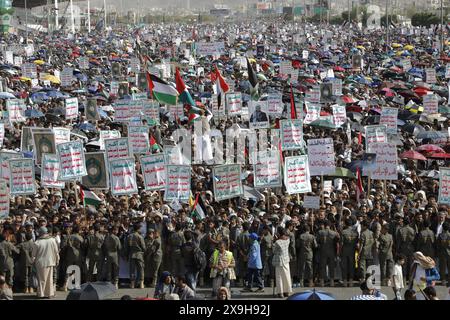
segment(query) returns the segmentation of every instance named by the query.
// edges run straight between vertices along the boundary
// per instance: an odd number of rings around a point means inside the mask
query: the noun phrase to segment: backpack
[[[207,262],[206,256],[204,252],[197,246],[195,246],[193,251],[194,263],[195,266],[197,270],[202,271],[206,268]]]

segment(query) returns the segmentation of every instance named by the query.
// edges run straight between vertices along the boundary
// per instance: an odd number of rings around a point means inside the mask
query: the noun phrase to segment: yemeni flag
[[[179,94],[179,100],[184,104],[192,106],[195,106],[195,103],[192,97],[186,87],[185,84],[182,79],[178,68],[176,68],[176,73],[175,78],[176,84],[176,88]]]
[[[162,103],[170,105],[176,105],[178,101],[178,92],[175,88],[165,81],[147,71],[147,79],[150,91],[156,100]]]
[[[80,187],[81,199],[81,200],[85,207],[86,206],[90,205],[92,206],[96,206],[102,203],[102,200],[92,191],[89,188],[82,186]]]
[[[257,101],[259,100],[259,89],[258,80],[256,74],[256,72],[254,71],[248,58],[246,58],[247,62],[248,78],[251,85],[250,92],[252,100]]]
[[[215,68],[215,72],[213,76],[212,74],[212,77],[215,81],[216,85],[215,87],[215,91],[218,97],[218,107],[222,106],[221,105],[222,97],[223,97],[225,93],[229,91],[229,87],[225,80],[218,69],[216,65]]]
[[[291,119],[297,119],[295,103],[295,99],[294,98],[292,84],[290,86],[290,99],[291,115]]]

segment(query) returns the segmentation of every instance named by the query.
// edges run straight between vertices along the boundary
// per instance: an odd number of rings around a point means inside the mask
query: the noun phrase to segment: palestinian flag
[[[218,97],[218,107],[222,106],[221,105],[222,99],[225,93],[229,91],[229,87],[225,80],[218,69],[216,65],[215,68],[215,72],[212,76],[212,80],[216,82],[215,91]]]
[[[186,87],[182,79],[178,68],[176,68],[176,73],[175,77],[176,85],[176,90],[178,91],[179,95],[179,100],[184,104],[192,106],[195,106],[195,103],[189,92]]]
[[[194,199],[191,191],[189,202],[189,205],[191,209],[191,216],[196,216],[200,218],[200,219],[204,219],[206,217],[205,212],[205,211],[207,211],[202,208],[203,204],[202,198],[201,198],[199,193],[197,193],[195,199]]]
[[[257,78],[256,73],[253,69],[250,62],[248,58],[246,58],[247,62],[248,78],[251,85],[250,94],[251,94],[252,100],[257,101],[259,100],[259,89],[258,82]]]
[[[175,88],[165,81],[147,71],[147,79],[150,91],[153,95],[155,99],[161,103],[172,105],[176,105],[178,101],[178,92]]]
[[[86,206],[90,205],[92,206],[96,206],[102,203],[102,201],[94,192],[87,188],[83,186],[81,186],[80,189],[81,196],[81,200],[85,207]]]
[[[152,134],[150,137],[150,146],[152,150],[158,150],[162,149],[160,145],[156,142],[156,140],[153,136]]]

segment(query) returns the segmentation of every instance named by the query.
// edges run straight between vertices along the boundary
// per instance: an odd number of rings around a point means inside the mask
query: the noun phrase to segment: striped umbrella
[[[374,296],[375,295],[365,295],[361,294],[363,295],[357,295],[352,297],[350,300],[384,300],[383,298]]]
[[[294,295],[289,296],[287,300],[295,300],[299,301],[306,300],[337,300],[329,293],[314,290],[310,290],[298,293],[292,294]]]

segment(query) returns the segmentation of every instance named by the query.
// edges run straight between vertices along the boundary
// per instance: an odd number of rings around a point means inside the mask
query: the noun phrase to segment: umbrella
[[[313,290],[303,291],[305,292],[296,293],[290,296],[289,296],[287,300],[294,300],[298,301],[307,300],[337,300],[329,293],[324,292],[320,291],[316,291],[314,288]]]
[[[448,153],[442,152],[438,152],[440,153],[434,153],[426,157],[431,158],[448,159],[450,159],[450,154]]]
[[[97,130],[95,126],[93,124],[89,123],[83,123],[77,128],[80,130],[88,132],[96,132]]]
[[[359,122],[363,119],[363,115],[357,112],[348,112],[347,115],[348,118],[354,121]]]
[[[15,99],[16,97],[12,94],[8,92],[0,92],[0,99]]]
[[[332,129],[336,129],[336,125],[328,120],[322,119],[317,119],[310,123],[309,125],[319,127]]]
[[[425,144],[416,148],[416,151],[423,152],[445,152],[442,148],[436,145],[430,144]]]
[[[406,125],[401,127],[402,132],[406,132],[417,136],[418,137],[421,133],[426,132],[428,132],[424,130],[426,129],[421,126],[417,124],[408,124]]]
[[[41,111],[31,108],[33,109],[29,109],[25,110],[25,116],[28,118],[39,118],[44,117],[44,115]]]
[[[385,300],[381,297],[377,297],[373,295],[366,295],[362,294],[364,295],[358,295],[354,296],[349,300]]]
[[[439,171],[437,170],[432,170],[428,171],[425,171],[418,175],[421,177],[425,177],[435,179],[439,179]]]
[[[417,139],[443,139],[447,138],[447,137],[446,133],[437,131],[428,131],[422,130],[424,131],[420,132],[416,135]]]
[[[428,159],[418,152],[411,150],[404,152],[398,156],[403,159],[421,160],[425,161]]]
[[[43,77],[43,80],[47,80],[51,82],[52,83],[56,84],[60,84],[61,83],[59,79],[56,76],[48,74]]]
[[[103,300],[107,297],[113,294],[117,291],[116,287],[110,282],[89,282],[81,285],[80,289],[72,290],[68,295],[66,300]]]
[[[340,177],[352,178],[356,178],[356,176],[348,169],[341,167],[336,167],[335,172],[331,174],[327,174],[326,176]]]

